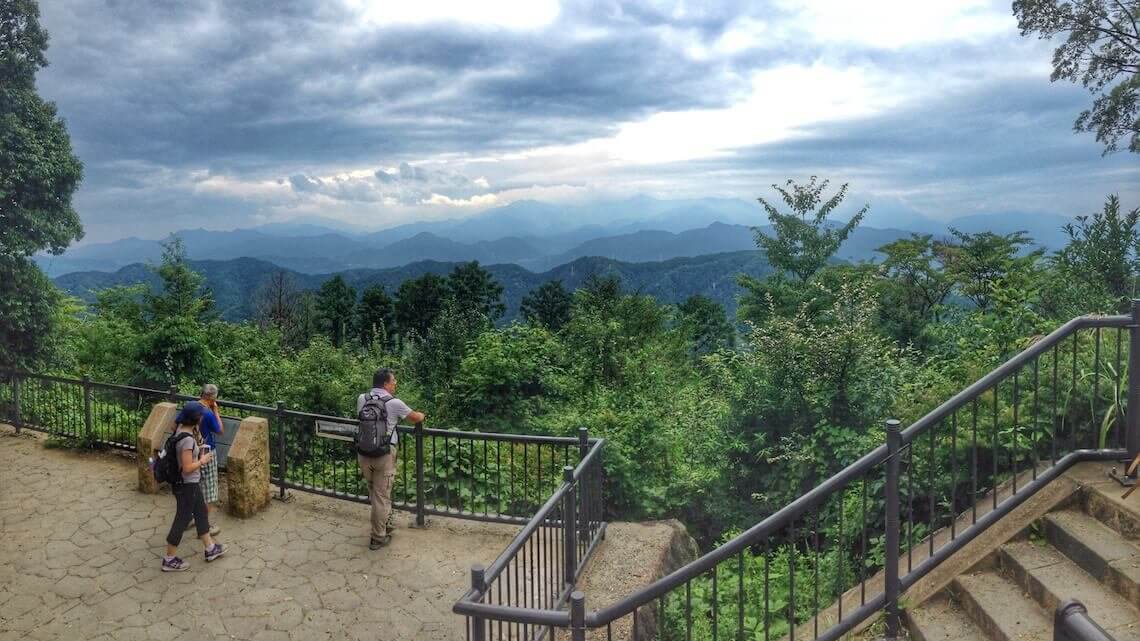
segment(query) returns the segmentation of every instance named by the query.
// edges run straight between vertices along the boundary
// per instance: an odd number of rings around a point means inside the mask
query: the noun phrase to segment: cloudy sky
[[[230,228],[318,216],[376,228],[414,220],[461,217],[520,199],[584,202],[643,194],[663,198],[771,196],[770,183],[816,175],[851,184],[852,199],[938,218],[1013,211],[1073,215],[1098,209],[1107,193],[1120,193],[1127,207],[1140,206],[1140,156],[1124,153],[1104,157],[1092,134],[1073,134],[1072,121],[1092,100],[1079,86],[1049,83],[1051,45],[1020,36],[1008,2],[977,0],[779,0],[728,2],[614,2],[387,0],[41,0],[42,22],[51,34],[50,67],[39,74],[40,93],[58,103],[87,172],[76,202],[92,242],[132,235],[154,238],[179,228]]]

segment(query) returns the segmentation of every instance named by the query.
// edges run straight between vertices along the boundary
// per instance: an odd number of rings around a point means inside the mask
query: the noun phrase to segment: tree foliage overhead
[[[1116,151],[1122,139],[1131,152],[1140,153],[1140,0],[1015,0],[1012,6],[1023,36],[1034,34],[1045,40],[1064,35],[1064,40],[1054,51],[1052,81],[1063,79],[1080,83],[1092,93],[1099,93],[1090,109],[1082,111],[1074,123],[1075,131],[1095,131],[1097,141],[1105,145],[1105,153]]]
[[[55,105],[44,101],[35,90],[35,74],[48,64],[45,54],[49,36],[39,23],[39,8],[34,0],[8,0],[0,3],[0,281],[4,281],[0,311],[0,358],[24,366],[35,364],[43,354],[63,296],[28,257],[45,250],[57,255],[84,234],[79,217],[70,201],[82,178],[82,164],[73,153],[66,126],[57,115]]]
[[[35,73],[47,64],[44,54],[48,38],[38,23],[38,6],[29,0],[0,3],[0,254],[12,256],[29,256],[43,249],[58,255],[72,242],[81,238],[83,233],[79,217],[70,201],[82,178],[82,164],[74,155],[65,125],[57,115],[55,105],[41,99],[35,89]]]

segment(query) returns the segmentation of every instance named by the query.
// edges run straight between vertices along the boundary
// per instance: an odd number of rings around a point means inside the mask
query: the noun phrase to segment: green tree
[[[757,199],[765,210],[773,228],[774,236],[766,235],[759,226],[752,228],[756,243],[766,254],[773,267],[789,272],[802,282],[806,281],[827,263],[867,213],[870,205],[865,205],[846,223],[837,227],[829,224],[826,218],[843,202],[849,185],[843,184],[838,192],[825,201],[822,194],[829,186],[829,180],[820,181],[813,175],[804,186],[789,179],[786,184],[791,190],[772,184],[791,213],[782,212],[762,197]]]
[[[205,278],[190,267],[187,261],[184,246],[181,239],[175,238],[163,244],[163,253],[161,263],[153,269],[162,281],[161,292],[146,292],[143,297],[144,301],[144,308],[151,319],[158,320],[177,317],[185,317],[201,321],[212,320],[214,305],[211,294],[205,287]]]
[[[695,356],[702,356],[721,349],[731,349],[735,342],[735,328],[729,323],[724,309],[720,304],[705,296],[694,295],[677,307],[681,317],[679,325],[685,337],[691,353]]]
[[[650,353],[642,349],[653,343],[663,340],[666,316],[663,309],[649,296],[623,294],[620,281],[615,277],[591,276],[575,294],[571,319],[564,330],[564,340],[571,353],[571,359],[579,377],[585,383],[587,390],[594,391],[600,386],[617,386],[627,384],[639,377],[639,371],[646,363],[641,359]]]
[[[63,297],[28,257],[41,250],[57,254],[83,235],[81,222],[70,201],[82,178],[82,165],[73,153],[67,131],[53,103],[42,101],[35,88],[35,74],[47,64],[48,33],[40,26],[38,4],[31,0],[9,0],[0,4],[0,282],[0,353],[9,364],[32,368],[45,357]]]
[[[936,255],[937,244],[933,240],[931,235],[912,234],[910,238],[899,239],[877,249],[886,256],[882,262],[883,284],[881,313],[887,332],[902,344],[913,343],[921,348],[921,336],[924,328],[931,322],[940,322],[940,311],[954,284],[941,268]]]
[[[330,339],[333,345],[339,348],[344,344],[353,316],[356,306],[356,293],[339,274],[323,283],[317,294],[317,311],[321,329]]]
[[[1063,228],[1069,240],[1067,245],[1054,256],[1054,262],[1062,269],[1086,283],[1094,283],[1104,287],[1110,295],[1123,303],[1135,292],[1136,281],[1140,266],[1140,208],[1121,214],[1118,195],[1109,195],[1102,211],[1089,216],[1078,216],[1075,223],[1066,224]]]
[[[378,346],[387,350],[391,345],[391,339],[393,335],[395,314],[393,301],[381,285],[374,285],[367,288],[362,292],[361,299],[357,306],[355,317],[357,338],[362,346],[367,347]]]
[[[521,302],[520,311],[523,318],[528,324],[545,328],[552,332],[557,332],[569,321],[572,304],[572,296],[564,287],[561,280],[550,280],[525,295]]]
[[[982,312],[990,310],[993,305],[993,291],[996,283],[1006,278],[1013,271],[1035,269],[1043,250],[1025,251],[1033,243],[1024,231],[1003,235],[991,232],[967,233],[951,228],[950,232],[956,241],[938,244],[935,249],[938,260],[943,264],[946,275],[953,281],[961,294],[971,300]]]
[[[1105,153],[1116,151],[1122,138],[1126,141],[1131,152],[1140,153],[1140,25],[1140,1],[1134,0],[1014,0],[1012,7],[1023,36],[1034,35],[1046,40],[1065,34],[1065,39],[1054,51],[1051,81],[1066,80],[1080,83],[1092,93],[1099,93],[1091,107],[1080,114],[1074,124],[1075,131],[1095,131],[1097,141],[1105,145]]]
[[[447,282],[441,277],[428,273],[416,279],[408,279],[401,283],[396,295],[395,308],[395,316],[398,329],[401,335],[406,338],[414,335],[422,338],[426,336],[430,327],[442,310],[447,297]]]
[[[492,322],[501,317],[505,310],[505,306],[502,300],[503,288],[486,269],[482,268],[476,260],[457,266],[447,278],[447,289],[449,297],[461,308],[470,308],[480,313]]]
[[[57,325],[57,311],[63,300],[62,294],[34,263],[22,257],[0,256],[0,365],[23,368],[35,368],[50,360],[50,339]]]
[[[564,376],[563,365],[564,357],[562,345],[550,331],[540,326],[513,325],[500,331],[483,332],[471,345],[459,366],[442,416],[448,423],[485,431],[518,433],[528,431],[534,419],[558,405],[563,394]]]
[[[451,387],[459,370],[460,365],[470,346],[489,325],[486,317],[477,309],[459,306],[453,301],[448,300],[435,318],[425,335],[410,341],[405,360],[410,374],[423,388],[426,399],[436,401]]]
[[[152,269],[160,277],[161,285],[158,291],[143,291],[141,307],[144,325],[141,329],[136,359],[140,368],[136,382],[166,386],[178,384],[194,372],[200,372],[209,367],[212,357],[208,345],[207,323],[216,319],[213,302],[209,292],[204,286],[204,277],[189,267],[182,242],[177,238],[165,244],[161,263]],[[121,298],[119,303],[123,312],[129,312],[132,308]]]

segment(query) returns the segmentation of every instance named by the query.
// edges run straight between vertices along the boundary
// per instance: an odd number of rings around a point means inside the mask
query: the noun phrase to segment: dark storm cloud
[[[618,29],[580,42],[560,35],[556,26],[540,32],[519,32],[440,25],[352,32],[348,15],[314,5],[261,5],[259,13],[232,3],[209,4],[89,3],[77,0],[45,9],[45,22],[53,32],[52,68],[43,74],[43,91],[58,102],[81,152],[91,162],[128,158],[175,166],[206,166],[213,170],[257,170],[293,161],[301,163],[353,162],[399,155],[517,149],[542,144],[568,143],[607,133],[614,123],[659,111],[723,105],[743,85],[721,62],[693,63],[660,35],[646,29]]]
[[[182,227],[234,227],[262,221],[284,207],[288,213],[381,218],[440,196],[460,201],[508,189],[595,183],[675,185],[701,195],[736,194],[740,185],[814,173],[857,176],[903,191],[941,185],[945,201],[980,183],[979,190],[1022,189],[1042,194],[1084,180],[1088,190],[1112,184],[1112,172],[1132,167],[1118,157],[1099,159],[1100,147],[1088,136],[1071,134],[1072,119],[1090,100],[1080,89],[1048,85],[1047,72],[1028,80],[986,79],[987,70],[1017,56],[1015,27],[1000,41],[921,43],[893,51],[864,44],[814,42],[803,23],[769,5],[745,2],[700,2],[680,9],[652,1],[564,2],[555,22],[542,28],[517,30],[452,23],[366,27],[337,1],[242,2],[188,0],[40,0],[44,25],[51,31],[50,67],[39,75],[41,94],[59,104],[87,173],[76,203],[94,240],[141,232],[154,236]],[[494,156],[612,136],[621,125],[665,111],[715,109],[738,104],[752,93],[752,74],[786,64],[817,65],[843,70],[852,65],[928,85],[923,103],[864,120],[824,123],[782,142],[723,153],[715,159],[652,166],[582,160],[522,160],[440,169],[437,158]],[[748,16],[773,28],[737,47],[720,48],[720,39]],[[776,87],[770,100],[797,101]],[[316,201],[327,210],[293,210]]]

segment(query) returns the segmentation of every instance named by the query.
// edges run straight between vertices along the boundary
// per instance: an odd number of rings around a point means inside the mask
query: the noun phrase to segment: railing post
[[[1126,445],[1129,460],[1134,460],[1136,456],[1140,454],[1140,300],[1133,300],[1131,311],[1132,322],[1129,331],[1130,344],[1128,366],[1128,383],[1126,425]]]
[[[590,542],[590,521],[593,515],[591,503],[593,491],[589,484],[590,476],[584,468],[581,471],[578,491],[581,505],[581,509],[577,516],[579,535],[579,541],[584,541],[587,548]],[[589,444],[588,431],[586,427],[580,427],[578,432],[580,461],[584,460],[589,451]]]
[[[91,380],[89,376],[85,375],[82,378],[83,399],[84,407],[84,440],[89,444],[94,443],[93,408],[93,388]]]
[[[886,605],[885,612],[885,621],[886,625],[885,638],[892,641],[899,638],[900,622],[898,603],[900,589],[899,568],[899,537],[900,533],[899,504],[899,461],[901,445],[900,422],[894,419],[886,421],[885,427],[888,455],[886,466],[885,500],[886,504],[885,527],[885,557],[884,572]]]
[[[1113,636],[1108,633],[1095,621],[1088,614],[1086,607],[1077,600],[1069,600],[1058,605],[1054,613],[1054,641],[1113,641]]]
[[[168,401],[172,403],[176,403],[179,390],[177,385],[171,385],[168,389]]]
[[[585,627],[585,606],[584,602],[585,598],[582,592],[576,590],[571,593],[570,599],[571,613],[571,637],[572,641],[585,641],[586,628]]]
[[[287,459],[287,432],[285,428],[285,403],[280,400],[276,402],[275,421],[277,425],[278,437],[278,450],[279,494],[276,498],[283,501],[287,500],[286,484],[288,464]]]
[[[485,587],[485,567],[481,565],[477,564],[472,566],[471,571],[471,590],[482,596]],[[480,617],[471,616],[471,641],[486,641],[486,627],[485,620]]]
[[[569,586],[575,585],[577,570],[577,513],[576,494],[573,479],[574,468],[566,465],[563,469],[564,482],[569,486],[563,498],[563,511],[564,575],[564,583]]]
[[[22,388],[20,375],[17,373],[13,373],[12,382],[12,387],[14,410],[14,421],[16,433],[19,434],[23,425],[21,399],[21,390]]]
[[[416,504],[416,525],[423,528],[426,524],[424,452],[424,430],[422,422],[417,422],[414,429],[415,447]]]

